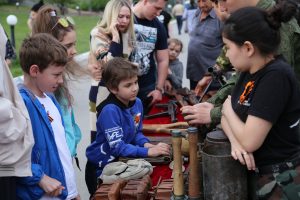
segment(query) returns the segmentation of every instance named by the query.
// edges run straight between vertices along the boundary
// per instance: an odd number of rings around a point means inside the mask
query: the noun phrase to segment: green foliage
[[[85,10],[86,11],[90,9],[91,7],[92,11],[99,11],[104,10],[104,9],[106,5],[109,0],[82,0],[78,2],[78,6],[79,5],[81,10]]]
[[[21,44],[23,39],[28,36],[30,32],[27,26],[27,21],[29,14],[30,7],[20,6],[18,10],[15,6],[1,5],[0,8],[0,23],[4,28],[10,38],[10,28],[6,22],[6,17],[11,14],[16,15],[18,19],[18,23],[15,27],[15,38],[17,56]],[[72,15],[72,17],[75,21],[75,25],[77,36],[77,43],[76,47],[78,54],[83,53],[89,50],[89,37],[91,29],[96,25],[100,17],[96,15],[90,15],[88,16],[84,15],[80,16],[76,15]],[[17,76],[21,74],[21,70],[19,66],[19,62],[17,58],[17,60],[13,62],[12,68],[11,68],[13,76]]]
[[[16,77],[22,75],[22,70],[20,66],[19,60],[17,58],[15,61],[14,59],[11,65],[10,70],[13,76]]]
[[[58,4],[67,6],[68,5],[77,2],[74,0],[49,0],[49,2]]]
[[[81,10],[85,10],[85,11],[89,10],[89,5],[90,7],[89,2],[85,1],[81,1],[79,4]]]
[[[104,10],[105,6],[109,0],[91,0],[92,5],[92,9],[95,11]]]

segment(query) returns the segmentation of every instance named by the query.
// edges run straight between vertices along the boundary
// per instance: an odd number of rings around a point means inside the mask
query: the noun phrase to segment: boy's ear
[[[115,95],[117,94],[118,90],[114,88],[108,88],[109,91]]]
[[[29,75],[33,77],[36,77],[37,75],[40,71],[38,65],[31,65],[29,71]]]

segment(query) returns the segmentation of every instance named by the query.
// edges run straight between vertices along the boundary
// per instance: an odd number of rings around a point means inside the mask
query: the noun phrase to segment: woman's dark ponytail
[[[297,12],[297,4],[291,0],[283,0],[285,1],[280,1],[274,6],[269,10],[267,12],[267,18],[266,16],[267,21],[270,25],[272,28],[279,29],[281,25],[281,22],[287,22],[291,20],[291,18],[295,16]]]

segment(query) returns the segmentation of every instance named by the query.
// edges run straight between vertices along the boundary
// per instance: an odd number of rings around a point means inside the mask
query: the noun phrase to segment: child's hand
[[[168,80],[166,80],[164,86],[165,91],[170,92],[172,91],[172,85],[170,81]]]
[[[198,96],[202,96],[202,94],[207,86],[208,86],[209,82],[212,80],[212,76],[204,76],[200,81],[199,80],[195,89],[195,94]]]
[[[47,195],[52,196],[56,196],[60,195],[63,189],[65,189],[59,181],[50,177],[46,175],[44,175],[40,181],[38,185],[44,190]]]
[[[51,197],[55,197],[59,196],[62,192],[62,191],[64,188],[65,187],[61,186],[59,188],[48,194],[47,195]]]
[[[170,151],[170,145],[169,145],[165,143],[159,142],[161,143],[159,143],[154,146],[160,146],[161,147],[168,148]]]
[[[148,156],[151,157],[156,157],[162,155],[170,155],[170,146],[168,144],[162,143],[157,143],[159,144],[155,145],[152,147],[148,149]]]
[[[97,64],[89,64],[88,66],[88,70],[89,70],[91,74],[93,79],[97,81],[100,81],[102,77],[102,72],[101,67]]]
[[[73,199],[75,200],[81,200],[81,196],[78,194],[78,196]]]

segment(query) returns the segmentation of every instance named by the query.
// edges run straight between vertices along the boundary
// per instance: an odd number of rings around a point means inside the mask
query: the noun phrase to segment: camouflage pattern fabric
[[[229,68],[231,68],[231,64],[228,58],[227,56],[226,58],[226,48],[224,45],[223,47],[220,54],[216,60],[216,63],[221,70],[225,70]]]
[[[212,126],[217,126],[215,125],[220,124],[222,113],[221,114],[222,106],[223,102],[226,100],[227,96],[231,94],[232,90],[236,83],[239,77],[239,75],[240,74],[236,73],[232,75],[232,76],[227,82],[225,85],[220,88],[216,94],[206,101],[213,104],[214,104],[214,108],[211,110],[210,114],[212,122]]]
[[[257,180],[256,186],[257,186],[256,194],[258,199],[266,199],[287,200],[300,200],[300,166],[298,166],[294,169],[290,169],[280,173],[273,173],[262,175],[258,175]]]

